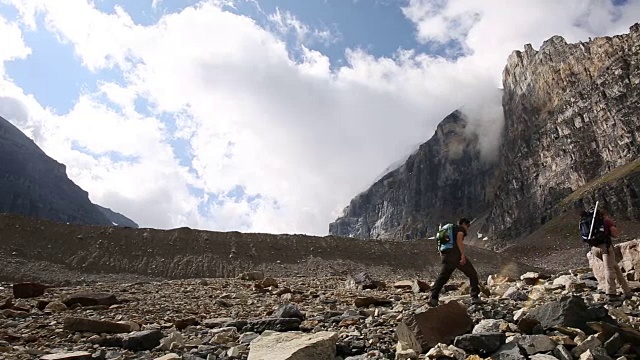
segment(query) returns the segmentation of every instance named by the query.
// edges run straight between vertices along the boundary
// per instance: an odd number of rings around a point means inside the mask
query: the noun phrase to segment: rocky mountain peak
[[[103,212],[90,201],[88,193],[67,177],[65,165],[58,162],[50,157],[38,147],[36,143],[24,134],[6,119],[0,117],[0,195],[0,212],[12,213],[67,223],[113,226],[114,222],[111,217],[121,222],[125,221],[122,215],[114,213]],[[127,218],[129,226],[136,224]]]
[[[468,123],[461,111],[454,111],[438,125],[431,139],[425,143],[399,168],[386,174],[367,191],[356,196],[345,209],[343,216],[330,225],[330,233],[361,238],[380,238],[397,237],[417,238],[434,231],[438,222],[449,221],[452,216],[457,217],[487,209],[487,195],[490,188],[489,180],[493,175],[494,164],[482,160],[478,144],[478,137],[466,128]]]

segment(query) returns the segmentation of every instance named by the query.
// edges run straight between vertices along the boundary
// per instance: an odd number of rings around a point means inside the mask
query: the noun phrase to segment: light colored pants
[[[607,295],[613,295],[617,294],[616,280],[620,285],[624,294],[630,294],[631,292],[630,288],[616,260],[614,247],[611,245],[607,246],[607,244],[603,244],[591,247],[592,255],[604,262],[604,278],[605,282],[604,287]]]

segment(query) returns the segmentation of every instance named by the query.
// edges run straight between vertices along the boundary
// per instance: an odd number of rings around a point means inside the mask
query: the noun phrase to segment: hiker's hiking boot
[[[428,302],[428,305],[431,307],[437,307],[439,304],[439,299],[434,297],[431,297]]]
[[[607,302],[621,302],[627,299],[627,295],[609,294],[607,294],[606,297]]]
[[[472,297],[471,300],[471,304],[476,305],[480,305],[487,304],[487,302],[483,300],[478,297]]]

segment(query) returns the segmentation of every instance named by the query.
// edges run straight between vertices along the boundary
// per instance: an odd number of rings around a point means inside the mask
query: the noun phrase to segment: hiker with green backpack
[[[442,289],[456,269],[461,271],[470,279],[470,293],[473,304],[480,304],[484,303],[479,297],[480,292],[478,275],[476,270],[465,254],[463,242],[464,238],[467,234],[471,222],[466,218],[461,218],[456,225],[450,223],[440,227],[436,237],[441,258],[441,270],[431,290],[430,300],[428,304],[433,307],[439,305],[439,296]]]

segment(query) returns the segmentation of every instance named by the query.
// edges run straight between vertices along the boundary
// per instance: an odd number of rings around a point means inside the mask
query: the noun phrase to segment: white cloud
[[[447,114],[465,103],[479,115],[472,119],[490,144],[501,123],[494,90],[500,86],[500,74],[510,52],[530,42],[538,47],[544,39],[559,33],[572,42],[596,35],[625,32],[639,13],[637,0],[617,15],[606,2],[506,1],[457,0],[433,2],[412,0],[403,11],[417,26],[419,40],[435,42],[460,41],[468,55],[454,60],[404,50],[389,58],[376,58],[361,50],[346,49],[347,64],[332,71],[328,57],[301,45],[302,60],[292,60],[279,32],[272,33],[249,18],[225,11],[215,1],[204,1],[179,13],[166,15],[153,27],[136,25],[121,8],[114,14],[103,14],[85,0],[48,1],[38,0],[13,0],[23,16],[23,24],[30,24],[39,10],[45,14],[46,27],[72,46],[83,64],[91,70],[115,67],[123,72],[126,84],[100,83],[101,94],[84,94],[69,113],[57,117],[9,83],[0,83],[0,95],[20,100],[30,112],[25,120],[16,120],[24,130],[35,129],[41,134],[38,143],[53,157],[67,164],[69,173],[98,202],[127,214],[145,226],[172,227],[185,225],[210,229],[326,234],[328,225],[355,194],[364,189],[382,170],[431,136],[435,125]],[[285,30],[306,34],[314,31],[287,12],[278,12],[271,18]],[[184,139],[191,154],[191,170],[181,165],[170,144],[174,138]],[[154,112],[146,116],[135,111],[134,102],[139,96],[148,100]],[[240,185],[248,195],[261,195],[253,201],[247,196],[235,200],[229,193]],[[175,134],[161,119],[169,114],[177,118]],[[114,151],[138,160],[118,162],[107,156]],[[189,185],[205,191],[201,200],[188,192]],[[96,156],[89,156],[71,147],[83,146]],[[218,201],[205,203],[217,193]],[[103,103],[105,97],[114,104],[107,106]],[[208,211],[197,213],[199,204]]]
[[[268,20],[276,26],[275,30],[285,35],[291,32],[294,33],[299,44],[308,44],[317,41],[326,44],[330,44],[339,40],[341,34],[336,34],[327,28],[321,29],[311,27],[301,21],[292,13],[286,10],[282,11],[278,8],[276,8],[276,12],[268,15]]]

